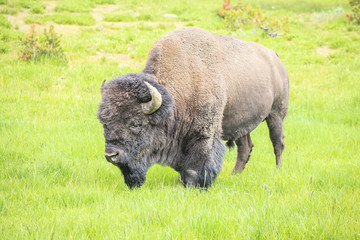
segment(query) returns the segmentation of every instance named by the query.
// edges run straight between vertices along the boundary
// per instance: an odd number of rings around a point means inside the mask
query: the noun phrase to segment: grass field
[[[225,29],[222,19],[215,13],[221,8],[222,0],[173,1],[145,0],[141,1],[119,0],[91,0],[74,2],[70,0],[46,1],[12,0],[0,0],[0,234],[0,239],[360,239],[360,27],[349,23],[344,15],[351,10],[346,0],[278,0],[248,1],[261,6],[271,16],[288,16],[290,20],[290,33],[274,38],[262,35],[251,28],[231,32]],[[100,97],[99,86],[103,78],[110,79],[118,75],[142,70],[149,50],[153,42],[163,34],[182,26],[198,26],[217,33],[229,34],[260,43],[276,51],[288,69],[290,81],[290,107],[285,123],[286,146],[283,157],[283,168],[276,169],[272,147],[265,124],[260,125],[252,134],[254,145],[252,156],[242,175],[230,175],[235,162],[236,150],[227,151],[222,171],[213,185],[207,191],[184,188],[178,181],[178,174],[169,167],[154,166],[149,170],[145,184],[141,188],[130,191],[127,187],[119,170],[107,162],[103,156],[104,142],[102,126],[95,117]],[[18,56],[20,48],[18,37],[24,35],[35,22],[39,31],[52,24],[57,32],[62,34],[61,38],[68,62],[47,58],[37,61],[21,61]],[[163,14],[177,14],[174,19]]]

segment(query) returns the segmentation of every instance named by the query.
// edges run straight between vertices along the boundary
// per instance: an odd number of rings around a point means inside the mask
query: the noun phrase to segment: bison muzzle
[[[274,150],[277,166],[281,166],[284,147],[282,125],[288,108],[289,86],[286,69],[275,52],[257,43],[244,41],[234,37],[214,34],[198,28],[189,27],[173,31],[163,36],[155,42],[150,51],[145,68],[142,72],[119,76],[108,82],[103,81],[101,88],[102,99],[98,111],[98,117],[104,128],[105,146],[105,158],[111,163],[120,168],[126,183],[131,188],[140,186],[145,182],[147,169],[155,163],[170,166],[180,173],[180,179],[187,186],[208,187],[218,174],[222,165],[222,159],[226,150],[223,140],[227,141],[227,146],[237,145],[237,159],[233,173],[242,172],[249,159],[253,144],[249,135],[262,121],[266,120]]]

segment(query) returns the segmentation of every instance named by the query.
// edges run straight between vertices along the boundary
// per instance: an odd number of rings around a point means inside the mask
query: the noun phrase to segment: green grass
[[[24,19],[25,23],[32,24],[44,24],[48,22],[51,22],[59,24],[69,25],[90,26],[94,25],[95,21],[94,17],[90,14],[84,13],[55,13],[57,14],[49,15],[30,15],[28,16]]]
[[[18,11],[19,10],[9,7],[5,6],[5,7],[0,5],[0,14],[2,14],[15,15]]]
[[[69,12],[73,13],[76,12],[89,13],[94,6],[94,5],[92,2],[88,1],[78,1],[75,5],[73,0],[67,0],[61,2],[56,6],[54,10],[57,12]]]
[[[72,5],[67,1],[56,1],[56,11],[33,15],[22,0],[6,1],[0,0],[0,9],[11,8],[25,15],[25,20],[47,26],[54,23],[82,25],[75,17],[84,18],[85,26],[74,32],[65,30],[72,26],[56,25],[55,30],[62,33],[62,44],[69,60],[68,65],[53,58],[34,62],[25,62],[18,59],[19,42],[17,37],[25,34],[18,22],[12,22],[13,16],[0,14],[0,147],[0,239],[360,239],[360,234],[360,149],[360,46],[360,26],[348,24],[344,14],[350,11],[345,0],[312,1],[280,0],[252,1],[259,4],[272,16],[290,16],[290,33],[277,38],[265,37],[259,29],[255,32],[252,26],[243,28],[243,32],[229,32],[216,14],[223,1],[144,1],[96,0]],[[140,71],[144,66],[149,49],[156,39],[178,26],[194,25],[222,34],[229,34],[262,44],[276,51],[287,68],[290,80],[290,107],[285,123],[286,146],[283,158],[283,168],[277,170],[266,124],[262,124],[251,134],[255,146],[245,171],[240,175],[231,175],[236,156],[236,149],[227,151],[222,171],[211,188],[206,191],[184,188],[178,181],[178,174],[169,167],[154,166],[149,170],[145,184],[139,189],[129,190],[125,184],[121,172],[103,158],[104,143],[102,126],[95,117],[100,97],[99,85],[104,78],[109,79],[121,74]],[[105,20],[94,23],[94,8],[104,3],[116,4],[113,11],[100,13]],[[135,12],[134,18],[108,22],[107,15]],[[166,13],[178,14],[176,20],[162,17]],[[150,13],[151,19],[138,19],[141,15]]]
[[[104,20],[108,22],[125,22],[142,21],[146,21],[153,20],[153,18],[151,14],[144,14],[136,16],[132,13],[123,14],[121,13],[110,13],[112,14],[107,14],[104,16]]]
[[[13,27],[12,26],[10,22],[9,22],[7,18],[1,15],[0,16],[0,27],[9,28]]]

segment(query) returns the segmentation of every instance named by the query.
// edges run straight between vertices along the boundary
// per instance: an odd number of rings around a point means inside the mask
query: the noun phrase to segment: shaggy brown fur
[[[98,116],[104,126],[106,143],[106,156],[109,161],[120,167],[129,186],[139,186],[144,182],[147,169],[154,163],[168,165],[180,172],[181,179],[186,185],[193,186],[207,187],[220,171],[225,150],[222,140],[227,140],[230,147],[235,142],[238,148],[238,154],[234,172],[241,172],[248,160],[253,146],[249,133],[263,121],[267,121],[278,167],[282,161],[281,155],[284,148],[282,123],[287,111],[289,90],[287,73],[285,68],[274,51],[256,43],[244,41],[234,37],[213,34],[202,29],[190,27],[176,30],[165,35],[155,42],[150,52],[145,69],[141,73],[124,75],[112,80],[104,86]],[[152,99],[144,81],[158,89],[164,101],[157,111],[148,115],[141,111],[140,104]],[[142,132],[142,137],[131,132],[131,119],[136,119],[137,132]]]

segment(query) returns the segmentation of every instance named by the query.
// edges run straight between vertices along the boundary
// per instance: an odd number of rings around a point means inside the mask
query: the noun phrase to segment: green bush
[[[61,40],[60,42],[61,35],[59,35],[55,32],[54,27],[52,24],[49,28],[49,30],[45,29],[44,30],[44,39],[39,46],[40,51],[43,56],[47,56],[49,57],[56,56],[61,58],[65,58],[65,56],[63,50],[61,46]]]

